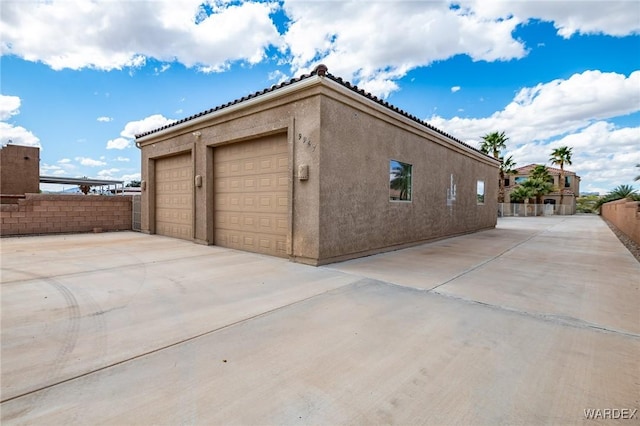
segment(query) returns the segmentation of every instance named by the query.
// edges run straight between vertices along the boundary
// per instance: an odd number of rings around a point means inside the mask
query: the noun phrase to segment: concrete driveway
[[[597,216],[502,218],[497,229],[319,268],[290,263],[285,260],[132,232],[11,238],[1,239],[1,424],[137,424],[592,424],[584,410],[631,425],[640,421],[640,369],[640,265]]]

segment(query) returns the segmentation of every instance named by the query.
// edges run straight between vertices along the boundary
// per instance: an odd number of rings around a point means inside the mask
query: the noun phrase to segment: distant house
[[[554,205],[554,214],[575,214],[576,210],[576,199],[579,195],[580,178],[574,171],[564,170],[565,180],[561,184],[560,179],[561,169],[552,167],[546,167],[553,180],[553,185],[557,190],[543,197],[543,203]],[[505,178],[505,202],[510,202],[509,194],[518,184],[522,183],[528,179],[531,172],[538,164],[530,164],[516,169],[517,174],[509,176]],[[560,206],[561,192],[562,190],[562,206]]]
[[[404,247],[439,238],[493,228],[497,223],[498,161],[406,112],[328,73],[326,67],[319,65],[313,73],[268,88],[135,137],[142,154],[142,232],[162,235],[287,258],[294,261],[318,265]]]

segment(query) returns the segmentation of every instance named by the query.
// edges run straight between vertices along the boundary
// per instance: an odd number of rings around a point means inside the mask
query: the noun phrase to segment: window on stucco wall
[[[483,180],[478,180],[477,183],[477,204],[484,204],[485,196],[485,185]]]
[[[412,201],[412,165],[395,160],[390,160],[389,169],[389,195],[390,201]]]

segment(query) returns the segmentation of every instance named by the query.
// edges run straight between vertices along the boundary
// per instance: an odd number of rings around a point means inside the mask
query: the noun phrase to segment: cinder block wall
[[[634,201],[630,201],[625,199],[606,203],[601,206],[601,213],[603,217],[615,225],[618,229],[624,233],[636,243],[640,245],[640,202]]]
[[[96,228],[100,228],[104,231],[132,230],[132,196],[113,196],[26,194],[26,198],[19,200],[18,204],[1,204],[1,219],[0,236],[61,233],[91,232]]]

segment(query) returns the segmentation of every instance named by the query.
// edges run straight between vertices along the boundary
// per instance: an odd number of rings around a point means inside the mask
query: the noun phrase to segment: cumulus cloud
[[[30,131],[20,126],[5,122],[12,117],[18,114],[21,103],[21,99],[16,96],[0,95],[0,145],[3,146],[10,143],[16,145],[23,145],[28,146],[41,147],[39,138]]]
[[[132,146],[135,135],[159,128],[172,123],[177,120],[169,119],[160,114],[155,114],[140,120],[128,122],[120,134],[122,136],[111,140],[107,141],[106,149],[112,149],[123,150]],[[122,162],[126,160],[118,160]]]
[[[0,31],[0,49],[3,54],[13,54],[31,61],[41,61],[56,70],[91,68],[106,70],[143,66],[147,57],[166,62],[178,61],[188,67],[199,66],[212,70],[224,70],[232,61],[243,61],[252,64],[262,61],[268,46],[278,43],[278,32],[270,16],[275,7],[272,3],[252,2],[233,4],[217,1],[190,0],[141,2],[79,1],[52,0],[45,2],[10,2],[3,4]],[[42,40],[56,40],[56,43],[42,43]],[[209,15],[204,6],[213,12]]]
[[[502,1],[460,0],[462,7],[484,19],[496,19],[513,16],[525,21],[532,19],[538,19],[549,22],[553,22],[558,34],[564,38],[568,38],[575,34],[605,34],[615,36],[623,36],[640,33],[640,24],[637,13],[637,4],[628,0],[588,0],[566,1],[524,1],[512,2]]]
[[[461,88],[460,86],[452,86],[454,87],[450,87],[452,88],[450,89],[452,93],[459,92],[457,91],[461,90]]]
[[[130,162],[130,158],[124,157],[118,157],[114,160],[116,161],[121,162]]]
[[[293,73],[307,72],[320,62],[326,63],[332,73],[356,82],[365,89],[384,97],[398,88],[395,81],[412,69],[461,54],[469,56],[475,61],[497,61],[523,58],[531,47],[514,38],[512,33],[518,25],[525,25],[533,19],[553,22],[560,36],[567,37],[577,33],[584,34],[600,33],[618,36],[637,34],[640,30],[640,22],[635,14],[629,12],[631,1],[570,1],[558,2],[538,1],[522,2],[463,0],[452,8],[450,2],[396,2],[391,8],[387,2],[368,3],[365,9],[361,3],[352,1],[332,2],[328,8],[325,2],[313,2],[286,0],[283,8],[292,21],[285,34],[283,49],[288,53]]]
[[[90,68],[106,70],[141,67],[150,57],[163,63],[154,70],[157,75],[168,69],[174,62],[206,72],[222,72],[238,61],[254,65],[264,60],[268,49],[276,47],[285,57],[279,60],[290,64],[290,72],[296,75],[308,71],[320,62],[326,63],[333,74],[339,75],[384,98],[399,88],[396,82],[410,70],[458,55],[467,55],[475,61],[498,61],[522,58],[532,47],[513,37],[514,29],[535,19],[552,22],[561,37],[596,33],[620,36],[640,33],[640,24],[635,13],[630,13],[631,1],[602,0],[554,2],[550,1],[509,2],[503,1],[460,0],[453,5],[450,1],[367,2],[366,7],[359,1],[326,2],[290,0],[267,2],[257,1],[231,2],[215,0],[170,0],[147,2],[128,2],[51,0],[46,2],[9,2],[3,5],[0,29],[0,52],[44,63],[56,70]],[[279,8],[288,20],[281,35],[270,16]],[[286,75],[272,74],[269,79],[282,81]],[[59,40],[59,43],[42,43],[41,40]]]
[[[106,149],[116,149],[120,150],[125,149],[131,146],[131,140],[124,138],[120,137],[107,141]]]
[[[120,169],[114,168],[109,168],[111,169],[106,169],[98,171],[98,176],[103,179],[112,179],[114,178],[114,174],[120,171]]]
[[[5,121],[11,117],[19,113],[19,108],[21,104],[21,99],[16,96],[0,95],[0,120]]]
[[[121,136],[128,138],[135,138],[135,135],[159,128],[172,123],[177,120],[169,119],[160,114],[156,114],[147,117],[141,120],[135,121],[130,122],[125,125],[124,129],[121,133]]]
[[[633,166],[640,162],[640,151],[637,146],[640,127],[619,127],[606,120],[640,112],[640,71],[636,71],[627,76],[621,74],[596,71],[586,71],[564,80],[556,80],[521,89],[510,103],[490,116],[482,118],[445,118],[434,115],[426,121],[462,139],[475,146],[479,146],[482,136],[493,131],[504,131],[510,138],[507,144],[507,151],[520,166],[532,163],[547,163],[551,150],[564,145],[573,147],[574,157],[572,168],[590,182],[605,182],[613,172],[622,183],[632,181]],[[606,192],[606,187],[594,187],[582,189]]]
[[[59,164],[66,164],[71,163],[71,159],[65,158],[61,159],[56,162]]]
[[[85,157],[75,157],[75,160],[79,162],[80,164],[84,166],[95,167],[105,166],[107,163],[103,161],[93,159]]]
[[[99,122],[110,122],[114,119],[112,117],[102,116],[101,116],[97,118],[98,123]]]

